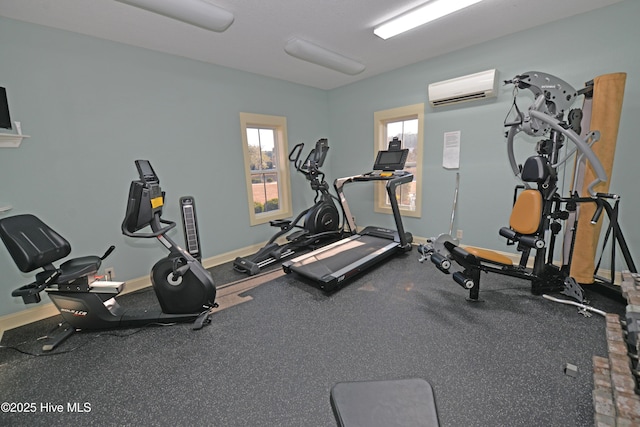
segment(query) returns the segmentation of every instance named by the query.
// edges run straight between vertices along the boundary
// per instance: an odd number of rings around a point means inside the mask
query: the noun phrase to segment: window
[[[288,149],[285,117],[244,113],[240,113],[241,128],[245,166],[250,224],[255,225],[265,223],[271,220],[288,217],[292,215],[289,179],[288,154]]]
[[[401,213],[406,216],[421,217],[421,205],[420,200],[422,176],[422,161],[424,114],[424,103],[382,111],[374,113],[375,133],[375,151],[387,149],[390,140],[397,136],[402,142],[402,148],[409,148],[409,153],[404,170],[410,171],[414,176],[413,182],[403,185],[398,188],[396,196],[398,200]],[[383,183],[377,183],[375,193],[375,212],[391,213],[388,197]]]

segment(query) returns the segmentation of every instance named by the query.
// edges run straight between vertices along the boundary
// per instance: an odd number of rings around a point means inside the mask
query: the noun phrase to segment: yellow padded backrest
[[[539,191],[532,189],[526,189],[518,197],[513,207],[509,224],[513,230],[521,234],[534,234],[539,228],[542,217],[542,196]]]

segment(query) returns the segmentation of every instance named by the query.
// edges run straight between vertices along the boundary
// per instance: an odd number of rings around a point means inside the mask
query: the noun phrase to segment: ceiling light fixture
[[[310,42],[297,38],[293,38],[287,42],[284,48],[285,52],[290,55],[299,59],[313,63],[349,75],[357,75],[365,70],[366,66],[352,59],[319,46]]]
[[[228,11],[203,0],[115,0],[123,3],[143,9],[199,27],[216,32],[223,32],[234,22],[234,15]]]
[[[374,34],[383,39],[387,39],[394,36],[430,22],[457,11],[479,2],[483,0],[433,0],[407,13],[399,15],[374,29]]]

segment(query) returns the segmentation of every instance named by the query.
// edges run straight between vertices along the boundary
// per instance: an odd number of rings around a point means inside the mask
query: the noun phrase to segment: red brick
[[[614,405],[613,398],[612,394],[602,390],[593,390],[593,396],[594,408],[596,413],[601,414],[612,417],[616,416],[616,409]]]
[[[615,330],[611,328],[607,327],[606,332],[606,339],[608,340],[624,342],[624,335],[621,328],[619,330]]]
[[[596,413],[594,419],[594,426],[597,427],[617,427],[616,423],[616,419],[614,417]]]
[[[630,305],[639,306],[640,306],[640,292],[637,291],[629,292],[627,296],[627,301],[628,301]]]
[[[620,318],[618,314],[612,313],[606,313],[606,317],[605,315],[607,325],[608,324],[611,323],[618,323],[619,325],[620,319]]]
[[[602,388],[606,389],[611,390],[612,386],[611,382],[611,378],[608,371],[606,375],[595,373],[594,374],[594,385],[595,389]]]
[[[630,420],[625,418],[619,417],[617,417],[615,426],[618,427],[640,427],[640,423],[638,421]]]
[[[618,416],[624,418],[638,422],[640,422],[640,397],[634,394],[629,396],[623,395],[619,395],[615,400],[615,404]]]
[[[635,381],[632,376],[627,375],[619,374],[612,372],[611,378],[612,380],[612,386],[614,393],[615,400],[621,395],[635,395],[635,389],[636,385]]]
[[[610,354],[610,370],[612,374],[614,372],[618,373],[631,375],[631,362],[629,358],[625,355],[615,354]]]
[[[609,362],[608,358],[603,357],[594,355],[592,358],[592,362],[595,368],[600,368],[609,369]]]
[[[607,340],[607,342],[609,353],[617,354],[626,356],[628,354],[628,350],[626,344],[622,342],[616,341]]]

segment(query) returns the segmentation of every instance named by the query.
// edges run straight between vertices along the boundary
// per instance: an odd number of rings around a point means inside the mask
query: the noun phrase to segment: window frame
[[[425,103],[421,103],[374,112],[374,157],[379,150],[387,150],[390,138],[386,134],[386,128],[388,123],[414,119],[418,120],[416,155],[416,161],[414,177],[416,185],[415,204],[415,209],[411,210],[400,206],[400,211],[403,216],[421,218],[422,181],[423,159],[424,131],[424,115]],[[380,213],[392,214],[392,210],[386,201],[387,196],[384,183],[380,182],[375,186],[374,195],[374,211]]]
[[[243,152],[249,217],[251,226],[263,224],[275,219],[287,218],[292,216],[291,192],[290,179],[286,117],[241,112],[240,117],[242,144]],[[274,148],[276,155],[278,167],[276,170],[279,194],[279,209],[255,214],[251,165],[247,132],[247,128],[273,129],[275,136]]]

